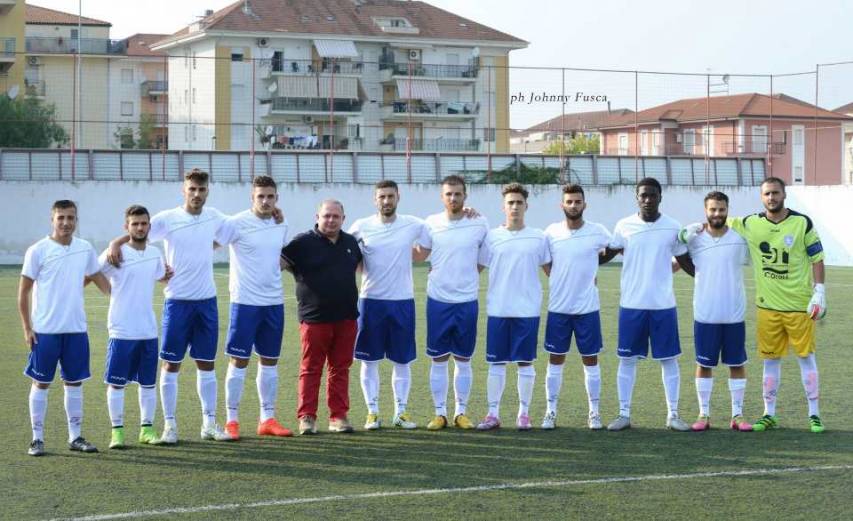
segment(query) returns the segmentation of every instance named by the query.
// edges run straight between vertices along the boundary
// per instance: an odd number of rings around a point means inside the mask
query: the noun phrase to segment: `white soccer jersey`
[[[549,280],[549,311],[564,314],[585,314],[600,310],[599,295],[595,280],[598,269],[599,252],[607,247],[611,241],[611,235],[604,226],[591,222],[584,222],[583,226],[576,230],[570,230],[564,221],[549,225],[544,232],[548,242],[552,265]]]
[[[249,209],[226,219],[218,235],[218,242],[223,245],[228,244],[230,252],[229,286],[231,303],[258,306],[278,305],[283,303],[283,296],[280,265],[279,261],[282,249],[288,242],[288,224],[286,220],[279,224],[272,218],[264,219],[259,218]]]
[[[548,244],[544,234],[540,229],[529,227],[516,231],[511,231],[502,226],[490,230],[481,248],[479,264],[488,267],[487,315],[494,317],[515,317],[522,318],[540,316],[542,297],[542,288],[539,277],[539,268],[551,261]]]
[[[99,269],[96,252],[88,241],[74,237],[68,246],[64,246],[47,236],[28,248],[26,252],[21,274],[34,281],[31,315],[33,329],[36,333],[51,334],[76,333],[86,332],[87,328],[84,304],[84,278],[98,273]]]
[[[413,298],[412,251],[415,243],[420,241],[425,233],[424,221],[416,217],[408,215],[397,215],[393,222],[384,224],[376,214],[354,222],[349,231],[357,240],[362,250],[364,261],[364,267],[360,292],[362,298],[389,300],[404,300]]]
[[[745,290],[743,280],[743,267],[749,255],[747,242],[738,234],[729,228],[723,236],[715,238],[708,233],[700,233],[687,245],[695,267],[695,283],[693,303],[694,307],[694,319],[699,322],[712,324],[721,323],[738,323],[744,321],[746,302]]]
[[[152,217],[149,238],[151,242],[164,241],[166,261],[174,271],[174,275],[164,289],[165,298],[181,300],[201,300],[216,297],[216,290],[213,274],[213,245],[217,238],[217,234],[226,216],[214,208],[205,207],[199,215],[191,215],[182,206],[173,209],[160,212]]]
[[[152,304],[155,283],[165,275],[165,267],[161,252],[156,248],[149,245],[143,250],[137,250],[126,244],[121,247],[123,262],[118,269],[106,261],[108,251],[104,251],[98,259],[101,270],[110,281],[111,291],[108,315],[108,336],[115,339],[136,340],[157,338],[157,324]]]
[[[621,294],[620,305],[625,308],[651,310],[670,309],[676,306],[672,283],[672,257],[682,255],[687,252],[687,246],[679,242],[677,238],[681,225],[675,220],[663,214],[654,222],[645,222],[636,213],[619,221],[616,225],[610,247],[614,249],[624,249],[621,277]]]
[[[427,230],[419,244],[431,250],[429,259],[430,265],[427,287],[428,298],[447,303],[471,302],[478,299],[479,286],[478,257],[480,248],[489,230],[487,220],[483,217],[450,220],[444,212],[427,217],[425,222]]]

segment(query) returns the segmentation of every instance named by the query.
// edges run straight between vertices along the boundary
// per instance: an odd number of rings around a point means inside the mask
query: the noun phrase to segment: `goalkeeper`
[[[761,197],[765,212],[740,218],[730,218],[727,224],[746,239],[755,272],[757,316],[757,345],[760,356],[764,361],[763,388],[765,413],[753,426],[754,431],[764,431],[777,428],[776,399],[780,380],[781,360],[791,346],[798,358],[803,385],[808,403],[810,431],[819,434],[825,430],[819,414],[819,389],[818,372],[815,359],[815,322],[826,314],[824,252],[818,234],[809,217],[785,207],[786,194],[784,180],[768,176],[761,185]],[[703,225],[693,224],[682,230],[682,238],[686,243],[702,231]]]

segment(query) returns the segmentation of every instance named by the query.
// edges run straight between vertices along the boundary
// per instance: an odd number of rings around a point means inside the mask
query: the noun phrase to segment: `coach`
[[[319,205],[315,229],[296,236],[281,252],[282,267],[292,272],[295,278],[302,349],[302,357],[299,376],[298,403],[299,430],[301,434],[315,434],[319,391],[323,368],[327,359],[329,367],[327,378],[327,402],[330,413],[329,432],[352,432],[353,428],[347,417],[349,406],[349,370],[352,364],[358,317],[357,302],[356,270],[362,261],[362,255],[355,237],[341,230],[345,216],[343,205],[337,200],[325,200]]]

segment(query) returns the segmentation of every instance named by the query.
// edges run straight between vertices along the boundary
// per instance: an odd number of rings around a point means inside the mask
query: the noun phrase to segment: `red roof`
[[[633,111],[626,109],[617,109],[610,111],[595,111],[565,114],[556,117],[523,130],[515,131],[514,136],[528,135],[533,133],[542,132],[558,132],[565,131],[569,132],[589,130],[593,130],[599,127],[611,117],[621,117],[629,114],[633,114]]]
[[[834,112],[837,112],[843,114],[853,114],[853,102],[851,102],[835,109],[834,108]]]
[[[111,23],[86,17],[80,17],[76,14],[63,12],[30,4],[26,4],[26,23],[33,25],[74,25],[99,26],[111,27]]]
[[[153,51],[150,48],[153,44],[167,37],[169,35],[161,34],[137,33],[125,39],[127,49],[126,54],[130,56],[165,56],[165,53]]]

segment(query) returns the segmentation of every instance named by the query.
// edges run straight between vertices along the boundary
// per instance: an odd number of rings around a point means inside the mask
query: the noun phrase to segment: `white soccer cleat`
[[[412,421],[410,416],[407,412],[403,412],[394,417],[393,422],[392,422],[394,426],[407,430],[417,429],[417,424],[413,421]]]
[[[211,426],[202,428],[200,434],[202,440],[215,441],[234,441],[234,437],[217,424]]]
[[[590,430],[599,430],[603,429],[603,425],[601,417],[599,414],[590,413],[588,420],[588,426]]]
[[[630,418],[625,416],[620,415],[606,427],[608,431],[619,431],[630,428],[631,426]]]
[[[544,430],[552,430],[556,428],[556,413],[550,410],[545,416],[540,427]]]
[[[177,444],[178,440],[178,433],[176,428],[166,426],[164,429],[162,434],[160,438],[157,442],[158,445],[173,445]]]
[[[691,427],[683,420],[676,414],[668,417],[666,423],[666,428],[670,430],[676,431],[683,432],[691,431]]]

